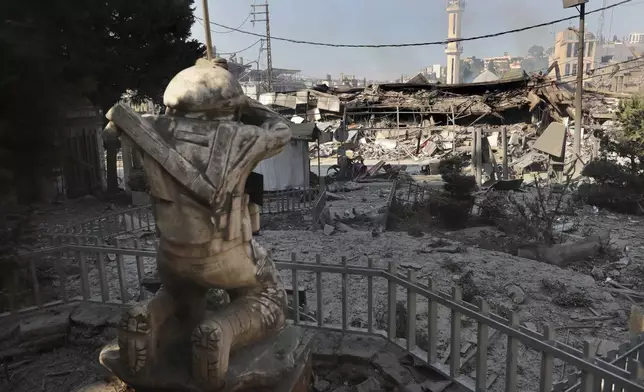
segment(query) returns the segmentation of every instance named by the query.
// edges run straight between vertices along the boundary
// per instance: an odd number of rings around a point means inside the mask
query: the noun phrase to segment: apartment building
[[[578,63],[579,37],[577,31],[571,29],[567,29],[556,34],[553,53],[548,60],[551,66],[556,60],[558,64],[561,76],[573,76],[577,74]],[[584,47],[584,67],[583,72],[588,72],[595,68],[595,56],[597,45],[597,41],[595,37],[592,33],[586,33]]]

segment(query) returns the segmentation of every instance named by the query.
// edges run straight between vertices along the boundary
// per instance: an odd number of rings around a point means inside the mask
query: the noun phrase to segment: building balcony
[[[446,7],[448,12],[452,12],[463,11],[463,10],[465,6],[465,1],[463,0],[447,0]]]
[[[453,42],[446,45],[445,46],[445,53],[449,55],[450,54],[454,55],[463,53],[463,47],[461,43],[459,42]]]

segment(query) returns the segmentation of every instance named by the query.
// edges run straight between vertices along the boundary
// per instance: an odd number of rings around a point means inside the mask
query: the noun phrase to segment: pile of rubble
[[[574,126],[568,126],[574,115],[574,109],[571,105],[574,99],[573,93],[565,89],[551,86],[537,85],[525,94],[507,93],[506,97],[495,95],[441,98],[436,91],[423,91],[410,94],[389,91],[377,94],[375,88],[367,89],[355,95],[346,105],[393,101],[408,104],[410,100],[427,100],[428,105],[444,104],[448,100],[469,100],[469,110],[477,111],[476,105],[486,105],[488,112],[481,117],[494,116],[499,106],[526,105],[530,111],[542,104],[531,123],[519,122],[503,126],[489,124],[484,126],[440,125],[433,124],[433,119],[414,124],[405,124],[401,126],[387,117],[376,120],[372,117],[366,124],[350,124],[347,131],[342,131],[343,125],[339,122],[333,133],[342,137],[320,145],[319,157],[329,157],[349,150],[365,159],[396,161],[408,160],[430,162],[451,153],[470,154],[473,143],[472,133],[479,127],[483,133],[484,164],[500,164],[502,160],[502,128],[506,129],[508,137],[508,155],[511,169],[517,173],[528,171],[540,171],[552,157],[570,161],[574,159],[572,148]],[[618,108],[618,99],[587,93],[585,100],[585,129],[581,145],[581,159],[586,162],[598,153],[599,141],[592,133],[596,130],[612,130],[617,126],[612,119]],[[317,144],[312,143],[310,150],[311,159],[317,157],[318,151]],[[566,145],[565,154],[558,146]]]

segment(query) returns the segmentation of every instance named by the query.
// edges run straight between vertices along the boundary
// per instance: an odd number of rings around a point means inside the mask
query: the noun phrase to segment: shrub
[[[641,195],[644,190],[644,181],[641,174],[631,171],[632,168],[623,166],[615,162],[605,160],[596,160],[589,163],[582,172],[583,175],[594,179],[597,184],[583,184],[578,187],[577,194],[578,198],[590,205],[592,205],[616,212],[631,214],[637,214],[642,212],[640,202],[644,199]]]
[[[140,169],[136,169],[131,172],[128,180],[128,184],[129,188],[133,191],[142,192],[149,192],[149,186],[144,171]]]

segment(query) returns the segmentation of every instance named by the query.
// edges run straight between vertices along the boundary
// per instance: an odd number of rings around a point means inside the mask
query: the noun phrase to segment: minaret
[[[460,56],[462,52],[462,46],[460,42],[450,42],[447,46],[445,52],[447,56],[447,84],[456,84],[460,83]],[[461,38],[462,14],[464,10],[465,2],[464,0],[447,0],[447,11],[449,19],[448,26],[449,29],[448,34],[448,40]]]

